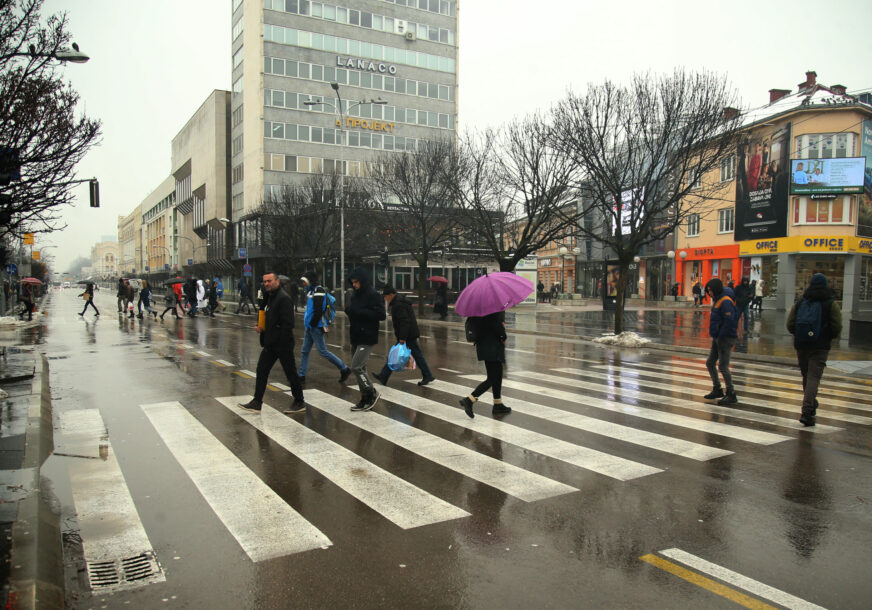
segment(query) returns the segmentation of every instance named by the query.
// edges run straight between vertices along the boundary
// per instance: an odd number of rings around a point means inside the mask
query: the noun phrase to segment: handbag
[[[411,356],[411,350],[405,344],[397,343],[390,350],[387,363],[390,370],[395,371],[402,370],[406,365]]]
[[[88,293],[84,293],[81,295],[83,299],[84,300],[86,301],[89,300],[89,296]]]

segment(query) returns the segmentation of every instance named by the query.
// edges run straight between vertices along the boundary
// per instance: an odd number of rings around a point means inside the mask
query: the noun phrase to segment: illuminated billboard
[[[791,159],[791,181],[790,192],[797,195],[814,194],[828,194],[863,193],[865,157],[852,158],[820,159]]]

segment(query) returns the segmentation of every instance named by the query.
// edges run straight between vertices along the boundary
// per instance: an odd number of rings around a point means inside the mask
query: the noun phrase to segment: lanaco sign
[[[383,62],[376,62],[366,59],[336,56],[336,65],[340,67],[385,74],[396,75],[397,71],[397,66],[393,64],[387,64]]]

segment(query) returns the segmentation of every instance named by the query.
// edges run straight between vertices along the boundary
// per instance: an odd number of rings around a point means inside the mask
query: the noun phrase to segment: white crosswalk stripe
[[[532,452],[549,457],[619,480],[625,481],[660,472],[658,468],[577,445],[491,418],[469,419],[461,409],[450,407],[432,400],[403,392],[387,387],[380,387],[379,391],[387,400],[433,417],[519,447]]]
[[[756,362],[752,363],[739,361],[732,361],[730,366],[736,369],[737,373],[767,379],[775,378],[794,382],[800,374],[798,367],[794,367],[792,374],[784,374],[785,367],[765,364]],[[861,393],[870,390],[870,384],[862,382],[840,373],[830,372],[824,374],[839,379],[839,385],[844,388],[852,388]],[[688,364],[705,369],[705,359],[694,359],[676,358],[675,363]]]
[[[68,468],[84,555],[92,585],[96,579],[91,567],[98,564],[116,563],[122,560],[143,555],[154,557],[154,551],[143,526],[111,444],[105,425],[98,409],[61,411],[59,418],[63,441],[55,449],[56,453],[73,456],[78,459],[70,461]],[[163,573],[156,568],[152,576],[137,583],[143,585],[166,580]]]
[[[539,500],[577,491],[575,488],[479,453],[398,421],[372,413],[365,414],[350,412],[350,403],[317,390],[306,390],[306,401],[317,408],[376,436],[382,438],[426,459],[527,502]]]
[[[730,451],[646,431],[546,406],[513,398],[510,405],[514,412],[549,420],[577,429],[586,431],[634,444],[696,460],[704,461],[732,454]],[[433,389],[460,396],[467,396],[473,388],[442,381],[434,381],[428,386]],[[490,405],[494,404],[488,395],[483,395],[478,402]],[[416,380],[407,380],[411,383],[416,383]]]
[[[145,404],[141,407],[166,445],[212,509],[253,562],[332,545],[330,540],[292,508],[221,443],[178,402]]]
[[[534,377],[540,381],[565,385],[581,389],[588,389],[625,397],[658,402],[666,402],[669,406],[722,415],[784,427],[796,429],[803,429],[816,434],[833,433],[843,429],[830,426],[818,425],[813,428],[804,428],[798,419],[761,414],[740,409],[707,404],[689,400],[600,383],[585,382],[570,378],[524,371],[516,371],[512,374],[523,377]],[[558,370],[578,376],[583,376],[601,379],[603,374],[595,372],[590,372],[571,368]],[[647,384],[646,387],[656,387],[676,392],[686,393],[687,389],[680,385],[658,384]]]
[[[242,409],[237,405],[252,400],[250,396],[220,397],[216,400],[341,488],[403,529],[407,529],[470,516],[467,512],[424,491],[369,462],[341,446],[302,425],[265,404],[261,413],[253,413]]]
[[[747,405],[779,410],[793,410],[799,412],[801,405],[802,398],[785,392],[751,388],[745,388],[747,392],[764,392],[770,397],[782,398],[781,402],[776,402],[758,399],[741,394],[740,402],[743,407]],[[620,375],[622,381],[634,378],[640,378],[639,384],[643,384],[647,387],[661,387],[657,384],[640,379],[664,379],[664,374],[645,370],[624,364],[619,367],[611,366],[595,366],[589,368],[604,371],[608,374],[616,373]],[[816,415],[820,417],[865,425],[872,425],[872,418],[817,408]],[[683,387],[695,387],[701,390],[707,390],[711,388],[711,381],[706,381],[701,378],[694,378],[682,373],[679,377]],[[560,372],[577,372],[577,369],[560,368],[552,370]],[[737,392],[741,386],[736,384]]]
[[[753,443],[768,445],[790,440],[790,437],[762,431],[751,430],[735,425],[708,421],[701,419],[618,402],[594,397],[587,394],[581,394],[504,378],[502,385],[506,388],[530,392],[570,402],[650,420],[696,430]],[[461,378],[480,381],[481,376],[467,375]]]
[[[272,381],[274,382],[270,382],[270,384],[283,391],[288,391],[292,389],[288,386],[277,382]]]

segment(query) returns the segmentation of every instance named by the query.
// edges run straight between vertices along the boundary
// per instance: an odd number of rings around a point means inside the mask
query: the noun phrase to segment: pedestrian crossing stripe
[[[782,402],[775,402],[757,399],[750,397],[743,392],[740,400],[741,404],[776,410],[796,410],[801,407],[802,397],[791,393],[744,386],[744,390],[750,394],[759,393],[765,393],[772,398],[781,398]],[[647,371],[626,365],[620,367],[606,366],[595,366],[591,369],[601,370],[610,375],[617,371],[622,381],[637,378],[663,379],[665,375]],[[865,425],[872,425],[872,418],[818,408],[816,414],[821,417]],[[693,379],[686,375],[681,375],[682,386],[691,386],[703,389],[711,389],[711,380]],[[643,382],[646,387],[659,388],[661,384],[639,380],[640,386]],[[558,372],[575,373],[578,369],[564,368],[551,369]],[[828,404],[835,405],[836,401],[828,401]],[[737,389],[743,387],[738,384],[734,384]]]
[[[306,402],[321,411],[394,444],[410,452],[471,479],[487,485],[526,502],[531,502],[578,491],[573,487],[480,453],[400,421],[383,416],[376,412],[361,414],[350,411],[351,403],[317,390],[306,390]]]
[[[276,387],[277,388],[281,391],[289,391],[291,388],[289,386],[276,382],[272,382],[272,384],[271,385]]]
[[[654,409],[595,397],[509,379],[503,379],[502,387],[530,392],[573,403],[664,423],[757,444],[770,445],[789,440],[789,437],[768,432],[748,429],[737,425],[715,422],[694,417],[666,412]],[[477,376],[468,375],[460,377],[472,380],[481,379]]]
[[[789,379],[793,379],[793,376],[784,375],[784,369],[786,365],[778,366],[755,362],[738,360],[734,363],[739,369],[750,375],[769,377],[774,374],[779,378]],[[867,380],[857,378],[837,372],[830,372],[828,375],[839,379],[843,384],[856,389],[862,392],[868,390],[872,382]],[[705,367],[706,358],[687,358],[678,356],[673,359],[682,363],[692,363],[698,366]],[[789,365],[796,375],[800,373],[797,365]]]
[[[266,388],[272,391],[281,392],[282,390],[278,387],[272,384],[267,384]]]
[[[250,375],[245,372],[236,370],[238,371],[233,371],[233,374],[248,379],[256,378],[255,377],[254,375]]]
[[[140,405],[142,409],[165,444],[205,500],[250,559],[255,562],[332,545],[330,540],[292,508],[215,437],[177,401]]]
[[[196,351],[195,353],[201,356],[206,357],[212,357],[212,355],[203,351]]]
[[[91,586],[105,591],[111,585],[113,589],[145,585],[166,580],[154,558],[155,554],[144,528],[108,436],[107,429],[98,409],[65,410],[59,414],[61,442],[56,451],[79,457],[96,458],[71,460],[68,465],[68,470],[86,567]],[[124,559],[147,557],[145,577],[138,580],[126,581],[122,572],[115,569]]]
[[[519,427],[512,424],[489,418],[469,419],[461,409],[450,407],[439,402],[383,386],[379,391],[382,396],[390,401],[410,409],[510,444],[531,452],[558,460],[618,480],[625,481],[657,473],[663,471],[658,468],[578,445]]]
[[[756,596],[772,602],[784,607],[808,610],[824,610],[822,607],[723,567],[676,548],[660,550],[659,554],[717,579],[744,590]],[[648,555],[641,559],[648,561],[644,558],[653,556]]]
[[[235,366],[234,364],[225,360],[216,360],[215,362],[219,363],[220,364],[225,367],[231,367]]]
[[[254,413],[243,410],[237,405],[249,402],[251,396],[218,397],[217,401],[345,491],[401,528],[409,529],[470,516],[468,512],[438,498],[373,464],[347,449],[264,404],[260,413]]]
[[[241,369],[237,372],[239,372],[252,378],[256,378],[256,373],[249,370]]]
[[[841,431],[842,428],[819,425],[812,428],[805,428],[795,419],[781,417],[756,413],[734,408],[725,407],[642,391],[634,389],[581,381],[577,379],[518,370],[512,374],[522,377],[534,377],[539,381],[547,382],[574,387],[580,389],[587,389],[640,400],[654,401],[660,403],[668,399],[670,407],[677,407],[712,414],[712,413],[794,429],[803,429],[814,434],[823,434]],[[567,369],[574,375],[602,379],[602,374],[574,369]],[[680,385],[669,385],[670,391],[676,391],[686,393],[686,389]]]
[[[533,417],[544,419],[574,428],[633,444],[668,453],[700,461],[705,461],[730,455],[734,452],[726,450],[671,437],[567,411],[513,398],[511,405],[513,411]],[[430,383],[428,387],[458,396],[467,396],[473,388],[438,380]],[[492,399],[484,395],[478,398],[479,403],[493,405]],[[409,383],[416,383],[416,380],[408,380]]]

